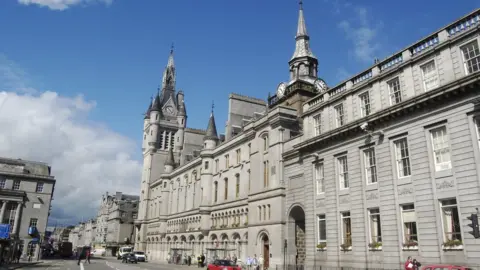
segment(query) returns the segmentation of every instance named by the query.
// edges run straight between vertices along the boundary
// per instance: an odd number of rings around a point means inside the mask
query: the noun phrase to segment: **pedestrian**
[[[414,268],[412,267],[414,267],[413,263],[412,258],[410,255],[407,259],[407,261],[405,263],[405,270],[414,270]]]
[[[79,252],[78,257],[77,265],[80,265],[81,260],[82,260],[86,253],[86,249],[85,248],[81,248],[83,249]]]
[[[201,266],[204,267],[206,263],[205,260],[205,256],[203,253],[201,256]]]
[[[188,266],[191,266],[192,257],[190,256],[189,255],[187,259],[188,263]]]
[[[86,255],[85,264],[88,260],[89,265],[91,263],[90,260],[91,255],[90,250],[90,248],[87,248],[86,250],[85,257]]]
[[[16,256],[15,260],[16,258],[16,263],[19,263],[20,259],[22,255],[22,250],[20,249],[18,249],[15,255],[16,255]]]

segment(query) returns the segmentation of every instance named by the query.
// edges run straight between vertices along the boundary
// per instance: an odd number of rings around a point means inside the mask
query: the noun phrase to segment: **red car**
[[[422,267],[422,270],[474,270],[471,268],[469,268],[465,266],[460,266],[441,264],[433,264]]]
[[[231,261],[227,260],[215,260],[214,262],[208,265],[207,269],[210,270],[241,270],[241,267],[236,265]]]

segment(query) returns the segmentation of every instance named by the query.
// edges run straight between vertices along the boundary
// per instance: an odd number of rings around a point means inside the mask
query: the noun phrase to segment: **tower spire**
[[[306,26],[303,9],[303,1],[301,0],[299,2],[299,15],[298,20],[296,37],[295,38],[296,42],[296,46],[294,54],[291,60],[295,59],[296,58],[308,56],[307,57],[315,58],[315,57],[311,51],[309,44],[309,39],[310,39],[307,32]]]
[[[209,140],[218,141],[218,136],[215,122],[213,109],[214,111],[214,104],[212,100],[212,107],[208,125],[207,127],[206,134],[204,138],[204,140]]]
[[[174,44],[172,41],[170,53],[168,60],[167,67],[174,67],[174,60],[173,56],[174,52]]]

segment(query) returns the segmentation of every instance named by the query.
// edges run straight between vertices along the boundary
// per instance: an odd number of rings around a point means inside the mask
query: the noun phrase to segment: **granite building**
[[[19,248],[23,250],[23,254],[27,254],[27,248],[36,255],[39,250],[38,243],[28,233],[30,227],[36,227],[41,237],[45,235],[56,180],[51,174],[51,167],[47,164],[41,162],[29,161],[18,159],[0,158],[0,199],[1,203],[0,218],[2,224],[10,224],[10,230],[9,238],[0,240],[4,248],[7,244],[12,248]]]
[[[480,265],[480,241],[473,238],[467,217],[475,213],[480,201],[480,72],[479,27],[480,21],[480,9],[471,13],[382,60],[372,60],[373,65],[333,87],[325,89],[303,104],[303,133],[285,143],[283,156],[286,194],[285,201],[286,228],[284,236],[287,242],[287,260],[291,263],[303,264],[312,269],[314,265],[325,267],[336,267],[400,269],[408,256],[416,257],[424,265],[431,263],[441,263],[476,266]]]
[[[289,63],[290,79],[279,85],[283,96],[270,99],[271,107],[265,100],[230,93],[228,116],[224,135],[218,135],[212,108],[206,130],[195,130],[186,128],[187,118],[183,92],[179,91],[175,96],[173,57],[171,53],[165,72],[161,91],[147,110],[144,122],[144,165],[142,178],[139,217],[136,223],[137,231],[136,248],[146,251],[150,260],[166,260],[169,255],[197,255],[205,254],[207,258],[235,256],[244,261],[247,257],[256,255],[263,258],[265,267],[283,264],[283,240],[285,225],[285,189],[282,154],[285,142],[298,135],[301,129],[298,117],[302,112],[302,104],[326,86],[323,81],[317,80],[317,60],[310,50],[302,9],[300,9],[294,54]]]

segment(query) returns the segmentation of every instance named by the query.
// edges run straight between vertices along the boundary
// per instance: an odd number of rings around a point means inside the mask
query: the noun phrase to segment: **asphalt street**
[[[83,262],[78,266],[76,260],[48,260],[31,265],[19,264],[21,265],[11,265],[7,268],[0,267],[0,270],[5,269],[17,269],[54,270],[173,270],[200,269],[195,266],[191,266],[171,265],[163,263],[149,262],[140,262],[136,264],[125,264],[115,258],[100,258],[96,259],[92,259],[90,264]]]

